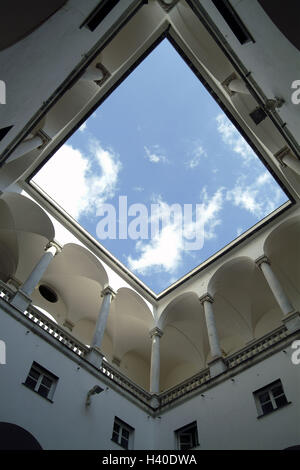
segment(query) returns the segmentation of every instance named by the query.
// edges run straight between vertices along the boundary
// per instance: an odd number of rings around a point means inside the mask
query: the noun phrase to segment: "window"
[[[259,416],[265,415],[289,403],[288,402],[284,392],[281,380],[278,380],[265,387],[254,392],[254,395]]]
[[[177,448],[180,450],[184,450],[191,449],[199,445],[198,436],[197,423],[196,421],[175,431],[177,444]]]
[[[226,22],[231,29],[234,34],[241,44],[245,44],[249,42],[254,42],[252,37],[243,23],[235,11],[227,0],[212,0],[215,6],[223,17]]]
[[[58,379],[56,376],[51,373],[35,362],[34,361],[24,384],[26,386],[39,394],[45,398],[52,400],[53,396]]]
[[[125,449],[129,449],[132,448],[132,445],[134,429],[130,426],[116,417],[115,417],[112,436],[112,440],[118,444]]]

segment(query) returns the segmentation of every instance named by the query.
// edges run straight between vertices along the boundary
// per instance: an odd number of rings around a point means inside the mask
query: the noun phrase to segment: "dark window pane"
[[[180,450],[187,450],[191,448],[191,445],[189,444],[180,443]]]
[[[38,380],[35,380],[28,376],[25,382],[26,385],[32,389],[34,389],[36,385],[37,381]]]
[[[282,386],[280,385],[277,386],[271,389],[274,397],[275,397],[284,393],[283,390]]]
[[[123,428],[122,431],[122,437],[123,437],[128,440],[129,438],[129,432],[128,430]]]
[[[268,403],[262,404],[262,408],[263,414],[265,414],[273,410],[273,406],[271,402],[266,402]]]
[[[270,401],[270,397],[268,392],[266,392],[264,393],[260,395],[259,394],[259,399],[261,403],[264,403]]]
[[[121,446],[126,449],[128,449],[128,440],[122,437],[121,440]]]
[[[113,441],[118,443],[118,433],[114,432],[113,431],[112,439]]]
[[[50,389],[52,382],[48,377],[44,376],[41,382],[43,385]]]
[[[180,441],[183,443],[190,443],[191,441],[191,435],[189,434],[184,434],[180,435]]]
[[[30,376],[34,378],[38,379],[40,375],[40,372],[37,370],[33,368],[32,367],[29,373]]]
[[[279,397],[275,398],[276,405],[278,408],[285,405],[286,403],[287,405],[287,400],[285,396],[286,395],[282,395]]]
[[[119,433],[120,429],[120,425],[119,424],[115,422],[114,424],[114,428],[113,428],[115,432]]]
[[[49,393],[49,389],[48,388],[43,386],[44,385],[40,385],[38,392],[38,393],[44,397],[47,397]]]

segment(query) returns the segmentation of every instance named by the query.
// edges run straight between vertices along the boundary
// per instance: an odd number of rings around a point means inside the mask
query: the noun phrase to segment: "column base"
[[[104,355],[101,351],[97,346],[93,346],[85,357],[86,360],[99,369],[101,368]]]
[[[222,357],[220,356],[216,357],[214,357],[208,364],[208,366],[210,370],[210,376],[213,377],[214,377],[223,373],[227,368]]]
[[[27,309],[30,304],[31,304],[32,300],[27,293],[24,292],[20,289],[19,289],[10,301],[11,306],[12,305],[19,310],[23,312]]]
[[[287,328],[288,332],[292,333],[300,329],[300,313],[297,311],[293,311],[284,316],[282,320],[285,325]]]

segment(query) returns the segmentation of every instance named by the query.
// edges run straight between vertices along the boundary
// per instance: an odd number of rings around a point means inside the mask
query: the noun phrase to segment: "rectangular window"
[[[121,420],[119,418],[115,417],[112,436],[112,440],[116,443],[118,444],[125,449],[132,449],[133,439],[134,428],[133,428]]]
[[[198,436],[197,423],[196,421],[175,431],[177,446],[178,450],[186,450],[191,449],[199,445]]]
[[[80,27],[86,26],[89,30],[93,32],[100,24],[104,19],[112,10],[119,2],[121,0],[102,0],[99,4],[92,12],[82,24]]]
[[[58,379],[55,375],[45,369],[41,366],[34,361],[24,384],[25,385],[47,399],[52,400]]]
[[[287,404],[288,402],[284,392],[282,384],[280,379],[262,388],[253,393],[258,411],[260,417],[261,416],[267,414]]]
[[[228,0],[212,0],[215,6],[223,17],[226,22],[231,29],[234,34],[241,44],[245,44],[249,42],[254,42],[254,40],[245,26],[233,8],[230,4]]]

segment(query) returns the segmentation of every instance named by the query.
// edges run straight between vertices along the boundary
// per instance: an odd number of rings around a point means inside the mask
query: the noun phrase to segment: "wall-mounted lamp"
[[[100,394],[103,390],[100,386],[96,385],[91,389],[89,390],[87,394],[85,406],[89,406],[91,402],[91,396],[95,394]]]

